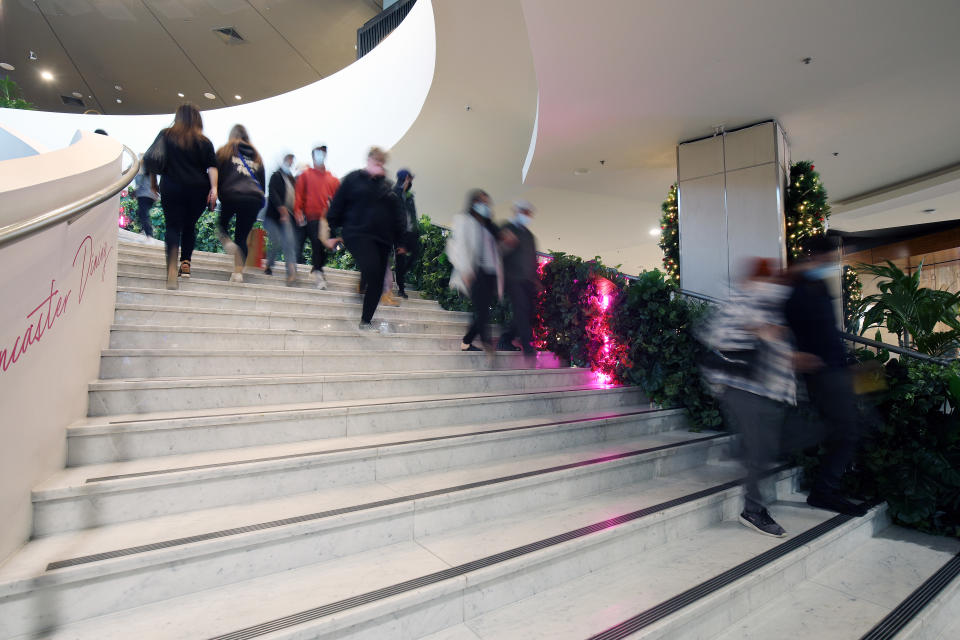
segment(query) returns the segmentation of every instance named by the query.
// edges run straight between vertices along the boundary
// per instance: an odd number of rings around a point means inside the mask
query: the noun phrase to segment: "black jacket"
[[[268,188],[267,208],[265,214],[265,216],[277,221],[280,221],[279,207],[286,205],[289,188],[291,196],[295,187],[295,179],[291,176],[287,176],[282,170],[277,169],[271,176]],[[292,216],[292,206],[290,212]]]
[[[529,229],[524,226],[509,222],[503,225],[501,229],[512,232],[518,239],[518,245],[512,249],[505,248],[502,250],[505,281],[525,281],[534,282],[538,280],[537,267],[537,253],[535,237]]]
[[[833,302],[826,285],[822,280],[806,279],[802,273],[795,282],[793,290],[785,305],[785,314],[788,325],[794,335],[797,350],[818,356],[829,369],[843,367],[844,353],[842,339],[833,306]]]
[[[354,238],[369,238],[382,244],[393,245],[400,243],[403,231],[403,211],[399,199],[393,189],[390,181],[381,176],[377,177],[372,176],[364,170],[356,170],[347,175],[342,181],[329,207],[326,217],[331,229],[331,233],[343,237],[346,242]]]
[[[257,160],[258,154],[252,146],[244,142],[240,142],[236,148],[236,153],[232,155],[224,162],[218,166],[219,177],[218,182],[218,188],[221,198],[264,198],[265,171],[261,160]]]
[[[165,165],[162,178],[183,186],[192,187],[209,187],[208,168],[216,167],[216,158],[213,145],[206,137],[202,137],[193,145],[187,148],[181,148],[166,135],[167,130],[163,130],[158,134],[158,138],[163,137],[165,148]]]

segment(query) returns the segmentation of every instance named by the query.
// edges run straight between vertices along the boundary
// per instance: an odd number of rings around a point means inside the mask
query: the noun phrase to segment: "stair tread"
[[[929,535],[895,526],[891,526],[863,543],[854,551],[815,575],[809,577],[718,635],[716,640],[747,640],[777,637],[815,640],[829,637],[858,638],[870,629],[960,550],[960,540]]]
[[[252,579],[72,624],[59,631],[75,633],[78,638],[100,631],[109,634],[111,628],[124,629],[129,625],[154,624],[165,613],[177,626],[207,606],[217,611],[231,610],[223,603],[244,601],[248,595],[271,593],[271,601],[287,603],[282,607],[265,609],[255,607],[253,615],[225,620],[211,620],[211,625],[192,632],[189,637],[207,637],[345,598],[453,566],[472,559],[497,553],[690,493],[743,475],[737,465],[727,464],[695,468],[625,486],[592,496],[590,502],[574,499],[554,506],[532,510],[523,515],[468,526],[450,534],[423,537],[415,542],[404,542],[329,561]],[[41,556],[48,558],[63,550],[75,551],[67,539],[80,537],[74,533],[31,542],[35,569]],[[117,541],[126,525],[114,525],[106,542]],[[465,547],[459,555],[448,550],[455,538]],[[181,602],[203,602],[203,608],[181,607]],[[187,637],[175,635],[183,628],[179,626],[159,637]],[[20,574],[29,569],[21,559]],[[90,539],[78,541],[90,548]],[[543,523],[543,527],[531,526],[530,522]],[[384,570],[384,576],[377,573],[378,567]]]
[[[0,567],[0,584],[41,574],[48,563],[120,549],[290,518],[305,514],[318,513],[412,494],[411,485],[421,491],[449,489],[465,483],[506,476],[594,458],[598,452],[605,454],[658,444],[679,443],[693,435],[688,432],[667,432],[616,446],[607,442],[604,447],[580,447],[560,453],[543,454],[448,472],[433,472],[419,475],[414,482],[385,481],[328,488],[322,491],[166,515],[57,534],[33,540]],[[540,510],[546,512],[579,514],[577,522],[589,525],[589,518],[599,514],[603,520],[613,514],[615,505],[648,504],[646,494],[680,496],[689,493],[688,488],[700,489],[739,477],[742,473],[736,465],[717,464],[672,472],[667,480],[655,478],[627,488],[619,488],[602,500],[575,498]],[[486,523],[473,526],[483,539],[490,539],[491,533]],[[451,537],[437,535],[438,550],[449,547]],[[555,526],[567,519],[562,515],[554,515],[549,520]],[[504,534],[511,530],[516,537],[518,528],[515,523],[503,528]]]
[[[452,441],[461,442],[473,436],[494,436],[507,438],[525,433],[535,433],[546,428],[563,428],[565,423],[576,425],[588,422],[602,422],[604,419],[655,413],[641,407],[629,407],[610,410],[537,416],[520,420],[481,423],[359,435],[201,452],[66,468],[35,488],[36,493],[58,488],[85,486],[92,479],[115,476],[127,476],[161,471],[172,473],[177,469],[187,469],[212,465],[226,465],[295,456],[318,455],[350,449],[371,452],[370,447],[396,447],[413,440],[419,448],[449,445]],[[537,430],[503,431],[521,427],[537,427]],[[443,438],[432,443],[424,441],[430,438]]]
[[[203,307],[189,308],[167,305],[159,305],[128,303],[117,302],[116,311],[136,311],[164,313],[190,314],[236,316],[252,316],[268,318],[295,318],[324,320],[329,318],[315,314],[262,310],[249,310],[223,309]],[[404,322],[420,323],[443,326],[463,326],[463,322],[458,320],[419,320],[411,319]],[[399,324],[397,320],[383,320]]]
[[[468,400],[472,403],[482,404],[486,401],[499,401],[510,397],[535,396],[549,397],[567,393],[640,393],[638,389],[629,387],[599,388],[595,385],[577,385],[571,386],[546,387],[532,391],[478,392],[446,394],[430,394],[402,397],[398,397],[272,405],[255,405],[231,408],[171,411],[134,414],[117,414],[82,418],[68,427],[69,432],[96,432],[109,433],[118,429],[162,429],[167,428],[163,421],[176,420],[197,420],[230,418],[241,419],[269,414],[316,410],[329,410],[360,411],[394,407],[411,404],[460,402]]]

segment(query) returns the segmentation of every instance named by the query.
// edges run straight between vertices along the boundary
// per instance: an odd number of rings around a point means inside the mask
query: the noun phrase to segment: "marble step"
[[[229,291],[211,292],[188,291],[184,288],[174,291],[152,287],[132,287],[118,286],[117,304],[153,305],[180,308],[187,312],[204,310],[253,311],[267,312],[275,314],[309,314],[318,317],[341,318],[359,320],[361,308],[360,297],[344,302],[316,299],[293,299],[284,295],[284,291],[252,292],[233,292]],[[444,310],[438,306],[432,307],[421,305],[415,306],[403,304],[399,306],[378,306],[374,320],[430,321],[434,320],[469,323],[471,318],[469,313]]]
[[[659,468],[660,474],[620,474],[620,482],[589,486],[579,483],[580,492],[545,492],[546,501],[534,494],[490,493],[490,486],[421,498],[414,504],[398,504],[298,521],[270,527],[252,527],[204,539],[211,526],[250,525],[284,516],[278,505],[210,510],[193,519],[174,516],[34,540],[0,570],[0,617],[10,621],[11,634],[68,625],[43,637],[94,637],[205,638],[367,592],[604,522],[581,535],[488,565],[427,587],[424,598],[414,597],[414,607],[456,595],[455,616],[408,628],[402,635],[378,629],[378,638],[408,638],[462,621],[465,609],[493,608],[636,555],[731,516],[743,501],[737,465],[719,464],[680,469]],[[352,607],[344,613],[372,621],[383,615],[406,617],[411,592],[378,603],[373,617],[362,607]],[[315,495],[284,506],[287,515],[337,506],[333,496]],[[794,473],[784,472],[770,480],[783,490],[793,485]],[[169,530],[184,543],[153,546]],[[83,561],[47,570],[47,564],[72,558]],[[249,606],[245,594],[258,593],[264,606]],[[418,551],[406,559],[393,553],[398,549]],[[199,626],[188,630],[182,626],[191,615]],[[129,548],[131,552],[110,557],[108,551]],[[56,600],[56,610],[36,604]],[[476,501],[483,492],[489,497],[481,504]]]
[[[559,369],[478,371],[462,370],[423,372],[392,372],[255,376],[99,380],[90,383],[88,397],[88,416],[99,416],[185,410],[214,409],[295,403],[409,397],[424,393],[439,394],[534,391],[565,386],[586,386],[595,382],[595,375],[587,369],[564,368]]]
[[[186,279],[180,278],[178,291],[191,292],[202,292],[232,295],[281,297],[289,301],[312,301],[324,303],[362,303],[362,298],[355,290],[322,290],[309,286],[287,287],[278,280],[278,284],[234,283],[224,280],[203,279],[199,276]],[[118,286],[166,290],[166,278],[162,272],[142,274],[135,273],[121,266],[118,270]],[[411,298],[402,301],[399,306],[414,309],[441,310],[437,301]]]
[[[484,353],[460,351],[459,346],[439,351],[398,350],[408,343],[401,339],[390,339],[376,335],[363,336],[361,344],[347,346],[360,350],[272,350],[216,349],[212,347],[196,349],[111,349],[101,352],[100,379],[256,375],[335,374],[349,372],[420,372],[442,370],[490,370],[491,366]],[[497,352],[493,366],[497,370],[560,369],[561,363],[551,353],[541,352],[529,361],[519,352]],[[337,341],[335,337],[321,340],[326,346]]]
[[[316,441],[216,451],[69,468],[38,485],[32,493],[35,536],[113,523],[319,491],[330,491],[342,486],[395,481],[426,474],[455,473],[470,469],[481,476],[489,475],[488,467],[515,460],[532,469],[550,465],[556,459],[591,460],[615,452],[671,445],[692,439],[690,434],[678,429],[684,421],[656,419],[656,411],[616,417],[585,417],[580,420],[483,434],[461,428],[457,436],[436,440],[376,444],[376,439],[347,439],[339,441]]]
[[[892,525],[819,572],[806,574],[805,578],[745,617],[735,622],[725,631],[711,637],[717,640],[753,640],[763,638],[795,638],[799,640],[826,638],[861,638],[960,551],[960,539],[934,536]],[[956,617],[957,609],[950,611],[945,600],[940,607],[926,608],[896,637],[938,639]]]
[[[116,307],[114,322],[119,325],[177,326],[314,331],[353,331],[357,328],[358,318],[356,310],[349,308],[331,310],[325,305],[319,306],[310,313],[285,313],[270,311],[210,309],[177,306],[141,305],[120,303]],[[461,337],[465,332],[467,322],[463,320],[406,318],[399,316],[394,318],[382,317],[377,320],[382,332],[394,334],[435,334]],[[499,327],[491,326],[491,336],[500,335]]]
[[[74,466],[206,451],[324,439],[338,440],[394,434],[393,441],[444,435],[446,429],[473,424],[476,430],[506,428],[520,421],[532,422],[557,419],[558,415],[603,412],[611,416],[623,412],[650,410],[641,391],[635,387],[604,389],[568,387],[526,392],[421,396],[377,401],[349,401],[277,406],[258,406],[220,411],[176,412],[87,418],[67,428],[67,465]],[[682,420],[683,410],[659,411],[659,420]]]
[[[208,327],[125,325],[116,324],[111,327],[109,349],[196,349],[261,351],[276,352],[312,350],[327,353],[343,350],[373,349],[380,351],[422,352],[427,351],[456,351],[460,349],[461,337],[454,335],[367,332],[359,333],[355,323],[352,331],[338,331]]]
[[[787,531],[787,537],[780,539],[764,536],[742,526],[735,517],[743,503],[737,503],[722,521],[714,521],[699,530],[671,537],[653,553],[638,553],[604,565],[577,580],[554,581],[525,599],[516,598],[499,605],[464,611],[464,620],[435,637],[457,637],[456,633],[472,633],[478,640],[503,640],[545,638],[564,640],[593,638],[642,612],[645,619],[637,619],[633,634],[626,631],[603,637],[686,640],[711,638],[736,624],[738,619],[765,606],[809,575],[830,567],[861,547],[888,524],[883,507],[875,508],[863,518],[833,520],[835,514],[807,507],[801,494],[780,494],[781,500],[772,505],[771,512]],[[791,545],[791,539],[829,521],[839,525],[725,585],[680,600],[680,596],[781,545]],[[734,634],[730,638],[800,638],[809,636],[784,634],[750,636]],[[858,638],[854,635],[827,633],[809,638]]]

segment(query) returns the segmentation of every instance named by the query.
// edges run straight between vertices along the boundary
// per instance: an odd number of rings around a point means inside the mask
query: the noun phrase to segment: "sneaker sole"
[[[742,515],[738,517],[739,522],[744,526],[755,532],[769,537],[778,538],[782,538],[786,536],[786,532],[779,534],[775,534],[764,531],[758,528],[748,520],[747,520]]]

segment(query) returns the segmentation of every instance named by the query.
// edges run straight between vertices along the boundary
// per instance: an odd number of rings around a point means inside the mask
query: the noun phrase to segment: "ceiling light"
[[[72,95],[77,98],[82,98],[83,94],[82,93],[78,91],[74,91],[73,93],[72,91]]]
[[[178,97],[182,98],[184,97],[184,93],[180,92],[177,93]]]
[[[573,171],[574,175],[578,175],[579,176],[589,174],[590,170],[586,168],[579,168]]]
[[[46,70],[43,70],[40,75],[45,81],[50,81],[54,80],[54,76],[50,71]]]
[[[234,96],[236,100],[240,100],[243,98],[239,95],[236,95]]]
[[[14,71],[15,69],[14,65],[4,62],[0,64],[0,68],[1,68],[8,71]]]
[[[38,56],[35,52],[31,50],[29,53],[29,60],[34,61],[38,60]]]
[[[216,98],[215,94],[209,92],[205,92],[203,95],[208,99],[212,100],[216,99]]]
[[[661,232],[662,231],[658,228],[651,228],[649,232],[650,236],[659,236]]]
[[[930,214],[935,213],[936,209],[934,208],[928,208],[923,210],[923,213],[928,214]]]
[[[114,85],[114,89],[118,91],[122,91],[123,89],[121,85],[117,84],[118,85]]]
[[[122,103],[122,99],[118,98],[116,99],[116,103],[120,104]]]

